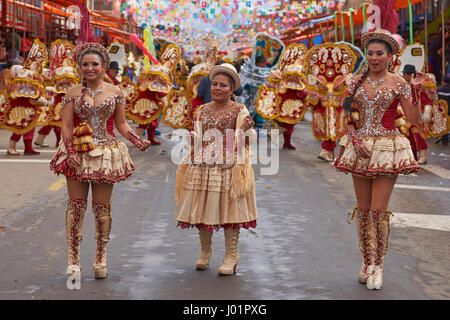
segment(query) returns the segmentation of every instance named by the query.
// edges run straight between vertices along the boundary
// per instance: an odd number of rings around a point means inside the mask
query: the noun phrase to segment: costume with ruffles
[[[195,115],[196,123],[196,131],[203,137],[206,131],[212,129],[216,129],[223,135],[223,141],[217,138],[202,142],[202,152],[197,153],[194,146],[191,153],[186,155],[179,165],[177,170],[175,199],[177,206],[176,220],[181,228],[196,227],[200,229],[218,230],[222,227],[227,228],[256,227],[257,213],[254,185],[254,175],[250,159],[250,151],[248,145],[238,149],[240,135],[235,132],[244,132],[246,136],[253,123],[248,111],[244,105],[232,101],[226,106],[218,111],[214,107],[214,101],[198,108]],[[229,136],[229,130],[235,133]],[[224,152],[219,156],[220,151]]]
[[[403,83],[398,82],[395,88],[386,88],[379,89],[373,98],[369,98],[363,86],[359,86],[354,95],[354,105],[356,104],[359,114],[359,126],[356,131],[357,135],[370,152],[370,158],[361,158],[356,152],[352,142],[348,135],[344,135],[340,141],[340,151],[334,165],[337,170],[367,178],[372,178],[378,175],[387,175],[410,174],[418,171],[419,167],[414,158],[409,141],[394,125],[400,96],[402,96],[408,99],[412,98],[411,87],[407,82]],[[353,92],[357,82],[351,78],[349,85],[349,92]]]
[[[116,139],[114,133],[114,122],[115,110],[117,106],[125,104],[125,99],[123,95],[115,95],[106,98],[99,106],[93,106],[89,103],[85,101],[81,103],[81,97],[63,97],[63,107],[70,102],[74,102],[74,127],[78,126],[82,123],[87,123],[93,130],[92,134],[94,149],[87,152],[77,152],[82,164],[75,168],[69,166],[67,150],[62,140],[50,164],[50,169],[57,174],[62,174],[68,177],[74,178],[82,182],[111,183],[122,181],[131,176],[135,169],[134,165],[129,155],[127,146],[122,142]]]

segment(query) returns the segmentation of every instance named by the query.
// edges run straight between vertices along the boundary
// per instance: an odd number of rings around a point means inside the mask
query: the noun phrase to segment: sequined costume
[[[174,44],[170,44],[160,56],[160,60],[161,64],[149,66],[148,70],[143,70],[139,76],[136,96],[132,99],[130,108],[126,111],[126,115],[131,119],[135,121],[139,124],[137,132],[140,136],[146,129],[148,133],[148,137],[152,144],[160,144],[160,142],[155,140],[155,132],[159,121],[159,117],[163,110],[166,103],[165,98],[170,92],[172,88],[174,72],[177,64],[181,56],[181,49]]]
[[[335,141],[341,138],[345,134],[344,121],[344,111],[342,107],[342,103],[346,89],[346,81],[355,69],[357,57],[351,46],[345,43],[324,43],[324,44],[313,46],[309,51],[306,57],[307,83],[308,96],[306,100],[312,111],[313,116],[312,123],[312,131],[315,139],[322,140],[322,149],[317,158],[330,162],[334,161],[334,149],[336,145]]]
[[[81,103],[81,97],[63,97],[63,108],[68,103],[72,102],[74,105],[74,127],[76,127],[81,123],[86,123],[92,128],[93,132],[92,134],[94,149],[88,152],[78,152],[81,162],[81,166],[75,168],[68,166],[68,153],[62,140],[50,164],[51,170],[57,174],[62,174],[68,177],[74,178],[82,182],[113,183],[124,180],[134,172],[135,168],[128,153],[128,148],[124,143],[116,139],[114,133],[114,122],[115,108],[126,103],[123,95],[115,95],[105,98],[101,104],[97,106],[93,106],[87,102]]]
[[[413,153],[419,164],[426,164],[426,150],[427,148],[426,139],[432,137],[438,137],[448,133],[450,128],[450,119],[447,112],[447,108],[442,103],[442,101],[438,101],[436,81],[433,74],[426,74],[424,82],[415,85],[415,91],[417,95],[416,99],[420,102],[421,111],[423,115],[420,122],[417,126],[407,123],[399,128],[410,142]],[[417,155],[419,151],[420,157]],[[402,118],[406,120],[405,116]]]
[[[291,143],[291,138],[295,125],[298,121],[302,120],[307,110],[305,102],[307,93],[305,89],[306,75],[304,66],[307,49],[304,44],[290,44],[282,53],[276,68],[270,71],[269,77],[267,79],[268,85],[260,85],[258,91],[255,108],[257,113],[261,115],[263,118],[273,120],[277,126],[281,127],[283,132],[284,140],[283,148],[292,149],[296,149]]]
[[[46,102],[48,109],[45,125],[38,131],[38,136],[35,141],[35,144],[43,147],[48,146],[44,142],[45,138],[53,128],[56,136],[56,146],[58,146],[61,138],[62,114],[61,115],[62,100],[66,92],[69,88],[74,86],[79,82],[80,78],[77,69],[77,65],[74,56],[74,46],[70,41],[58,39],[51,44],[49,54],[50,65],[48,71],[48,83],[46,87]]]
[[[254,188],[254,181],[253,170],[250,162],[248,147],[245,147],[245,161],[239,162],[233,149],[237,147],[236,136],[226,134],[226,130],[236,130],[241,129],[245,132],[252,128],[253,123],[247,109],[244,105],[232,102],[222,109],[214,108],[214,101],[197,109],[196,116],[199,126],[196,130],[202,136],[208,129],[216,129],[220,131],[223,139],[212,139],[208,142],[202,141],[202,152],[197,152],[192,148],[192,152],[185,157],[178,167],[176,182],[176,197],[177,210],[176,219],[181,228],[195,227],[202,229],[217,230],[221,227],[245,228],[256,227],[257,212]]]
[[[12,135],[10,139],[10,146],[8,150],[8,154],[18,155],[15,150],[15,146],[22,135],[25,146],[24,155],[40,154],[32,149],[32,142],[35,128],[38,124],[41,108],[44,104],[44,88],[43,67],[48,59],[47,50],[46,45],[36,38],[23,65],[13,65],[10,70],[10,75],[7,100],[4,105],[3,112],[5,120],[3,126],[6,129],[12,131]]]
[[[340,141],[340,147],[339,154],[334,164],[337,170],[367,178],[372,178],[378,175],[387,175],[408,174],[413,173],[418,171],[419,167],[414,159],[409,142],[394,125],[400,96],[411,100],[412,95],[410,85],[402,80],[397,82],[395,89],[386,87],[379,89],[374,97],[368,97],[363,86],[359,86],[354,95],[354,99],[359,115],[358,119],[359,125],[356,131],[357,135],[371,152],[370,158],[363,158],[356,154],[354,146],[348,135],[344,135]],[[353,92],[357,83],[353,77],[349,82],[349,92]]]

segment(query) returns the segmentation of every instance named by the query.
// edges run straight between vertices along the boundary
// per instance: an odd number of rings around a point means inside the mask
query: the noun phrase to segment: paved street
[[[108,246],[108,280],[94,280],[92,265],[95,252],[94,221],[91,209],[86,212],[81,251],[81,289],[68,290],[64,273],[66,265],[65,214],[67,198],[65,179],[51,174],[48,165],[54,151],[55,138],[53,132],[46,140],[52,146],[37,156],[6,156],[10,133],[0,128],[0,299],[237,299],[394,299],[450,299],[450,252],[448,248],[450,235],[450,147],[434,144],[434,139],[429,139],[428,164],[423,167],[417,176],[399,178],[391,200],[392,222],[388,255],[385,261],[383,290],[369,291],[357,281],[361,260],[357,242],[356,225],[348,225],[346,214],[356,205],[351,176],[336,172],[330,164],[317,159],[321,144],[312,137],[310,122],[302,121],[295,128],[293,139],[296,151],[279,150],[280,166],[276,175],[261,175],[262,165],[255,165],[256,193],[259,216],[258,227],[253,230],[242,229],[239,245],[240,260],[235,277],[218,277],[217,270],[225,254],[223,231],[214,233],[212,258],[209,270],[199,272],[194,269],[200,246],[196,229],[182,230],[176,226],[174,195],[176,165],[171,162],[170,127],[161,126],[160,146],[151,146],[146,153],[141,153],[126,141],[137,170],[131,178],[116,185],[112,200],[113,216],[111,240]],[[23,149],[23,142],[19,141],[17,149]]]

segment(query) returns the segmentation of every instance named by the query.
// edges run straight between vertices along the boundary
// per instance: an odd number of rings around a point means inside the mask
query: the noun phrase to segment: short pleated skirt
[[[73,178],[81,182],[108,183],[113,183],[125,180],[135,171],[134,165],[129,155],[127,146],[122,142],[117,140],[110,145],[102,146],[97,146],[92,150],[88,152],[78,152],[81,162],[81,166],[74,168],[70,167],[68,163],[68,155],[64,143],[61,141],[55,154],[50,163],[50,170],[58,175],[61,174],[67,177]]]
[[[177,171],[177,189],[175,197],[177,207],[176,220],[181,228],[187,228],[194,227],[212,230],[217,230],[230,227],[235,228],[255,228],[258,216],[257,211],[254,184],[253,182],[245,193],[236,197],[231,196],[231,187],[233,172],[233,166],[215,166],[184,164],[179,164]],[[251,170],[248,179],[254,179],[251,165],[246,169]]]
[[[362,141],[371,153],[370,157],[365,159],[357,156],[353,145],[348,135],[344,135],[340,141],[340,146],[339,153],[334,165],[337,170],[347,173],[366,178],[373,178],[379,175],[386,175],[390,176],[399,175],[407,175],[417,172],[420,168],[416,161],[412,152],[409,140],[404,136],[400,134],[399,135],[374,137],[372,136],[362,137]]]

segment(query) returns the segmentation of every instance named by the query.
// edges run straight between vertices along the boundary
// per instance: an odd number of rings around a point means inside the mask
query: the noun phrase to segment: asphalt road
[[[176,226],[174,195],[176,165],[171,162],[171,150],[175,143],[169,140],[171,129],[162,124],[161,146],[152,146],[143,154],[126,142],[137,170],[131,178],[115,186],[112,202],[113,220],[111,238],[108,248],[108,280],[95,280],[91,266],[95,255],[94,221],[91,209],[87,211],[84,223],[81,256],[82,269],[80,289],[67,289],[66,263],[65,216],[67,192],[64,178],[52,175],[49,169],[49,162],[55,149],[53,133],[46,139],[52,146],[40,155],[12,157],[5,154],[10,133],[0,128],[0,299],[68,299],[115,299],[186,300],[209,299],[216,300],[241,299],[262,300],[269,299],[284,300],[317,299],[321,300],[360,299],[388,300],[407,299],[450,299],[450,252],[448,248],[450,232],[450,147],[434,144],[434,139],[429,140],[428,164],[415,177],[400,177],[391,199],[392,221],[389,249],[384,268],[384,288],[378,291],[370,291],[357,282],[361,259],[357,243],[356,225],[348,225],[346,214],[356,204],[350,175],[336,172],[330,164],[317,159],[321,144],[313,139],[309,122],[303,120],[295,128],[293,144],[297,146],[297,151],[279,150],[279,169],[275,175],[261,175],[262,164],[255,165],[256,193],[259,216],[258,227],[253,230],[242,229],[239,244],[240,260],[235,277],[220,277],[217,272],[224,255],[223,231],[215,232],[213,238],[213,253],[209,270],[195,271],[195,263],[199,253],[199,237],[194,229],[182,230]],[[23,142],[18,142],[18,149],[23,149]]]

